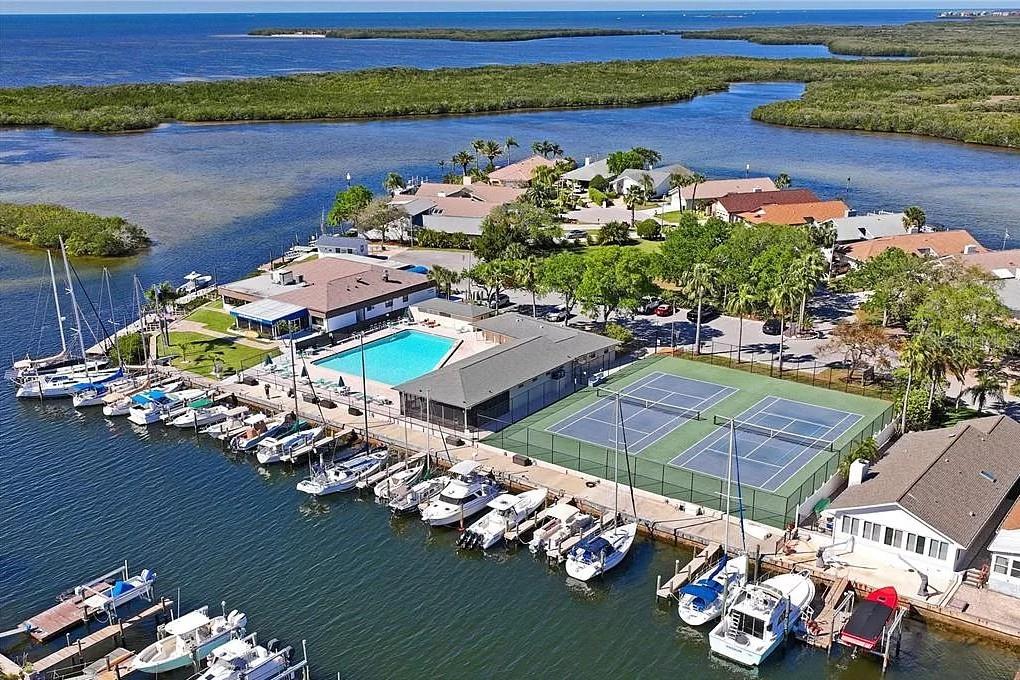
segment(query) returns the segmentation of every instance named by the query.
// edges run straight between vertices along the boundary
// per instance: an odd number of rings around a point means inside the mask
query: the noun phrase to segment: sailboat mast
[[[734,452],[734,424],[732,418],[730,421],[729,445],[727,463],[726,494],[726,501],[725,505],[726,519],[724,539],[724,554],[728,553],[729,547],[730,520],[731,514],[732,482],[732,468]]]
[[[619,450],[619,431],[621,408],[620,395],[618,392],[615,394],[616,408],[614,415],[614,521],[619,517],[618,503],[619,487],[618,474],[619,470],[618,466]]]
[[[85,366],[86,382],[89,378],[88,361],[86,355],[81,325],[80,313],[77,303],[64,244],[62,237],[59,237],[65,273],[67,279],[68,289],[74,314],[75,324],[75,330],[77,335],[82,358]]]
[[[51,255],[49,250],[46,250],[49,267],[53,296],[61,343],[62,353],[67,353],[67,346],[65,333],[60,305],[59,297]]]

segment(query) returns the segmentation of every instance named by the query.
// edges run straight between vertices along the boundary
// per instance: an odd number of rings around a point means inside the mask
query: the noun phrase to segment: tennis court
[[[833,451],[835,442],[857,425],[862,415],[769,395],[735,417],[733,444],[741,483],[768,491],[776,491],[820,453]],[[729,418],[714,416],[714,423],[720,426],[717,430],[670,461],[671,465],[725,479],[730,446]]]
[[[546,428],[548,432],[569,437],[610,449],[619,445],[619,449],[635,454],[654,444],[691,420],[701,420],[703,411],[719,403],[737,391],[732,387],[660,372],[652,372],[619,390],[620,404],[617,408],[616,392],[597,391],[600,399]]]

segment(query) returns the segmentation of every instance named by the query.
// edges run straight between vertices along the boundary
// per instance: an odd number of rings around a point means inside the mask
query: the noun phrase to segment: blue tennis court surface
[[[620,401],[621,421],[617,412],[616,399],[610,395],[604,396],[594,403],[548,427],[547,431],[610,449],[615,447],[618,436],[621,451],[626,437],[627,452],[636,454],[663,438],[691,419],[692,415],[682,410],[702,411],[720,402],[736,392],[736,388],[660,372],[653,372],[619,390],[625,398]]]
[[[740,482],[766,491],[776,491],[820,452],[829,451],[828,442],[836,441],[862,419],[861,415],[772,396],[768,396],[735,418],[737,425],[735,429],[734,446],[739,465]],[[713,433],[670,461],[670,465],[725,479],[729,452],[730,427],[724,424]],[[741,423],[747,423],[746,429],[741,429]]]

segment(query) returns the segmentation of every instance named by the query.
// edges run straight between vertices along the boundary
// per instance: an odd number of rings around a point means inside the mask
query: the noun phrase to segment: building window
[[[1011,565],[1010,576],[1014,578],[1020,578],[1020,560],[1013,560]]]
[[[948,543],[932,539],[929,541],[928,552],[928,556],[936,559],[945,560],[948,553]]]
[[[844,515],[842,518],[841,532],[846,533],[852,533],[851,528],[851,519],[848,515]]]
[[[883,543],[893,547],[899,548],[902,542],[902,531],[894,529],[886,526],[883,537]]]
[[[993,562],[992,571],[996,573],[1005,575],[1007,572],[1007,568],[1009,564],[1009,560],[1002,556],[995,556]],[[1018,563],[1014,562],[1014,569]]]
[[[850,533],[853,535],[858,535],[858,532],[860,520],[857,518],[853,518],[851,522],[851,528]]]
[[[406,303],[407,302],[409,301],[409,297],[408,295],[404,295],[402,298],[402,301]]]
[[[369,305],[366,307],[366,311],[371,311],[374,307],[374,305]]]
[[[394,302],[391,298],[391,300],[387,300],[385,303],[385,307],[390,308],[392,308],[394,304]]]
[[[913,535],[908,533],[906,549],[917,554],[924,555],[925,553],[926,538],[922,536]]]
[[[866,539],[877,542],[881,540],[883,526],[873,523],[865,520],[862,537]]]

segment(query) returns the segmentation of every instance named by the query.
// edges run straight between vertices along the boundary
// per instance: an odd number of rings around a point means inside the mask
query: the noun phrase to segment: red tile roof
[[[942,257],[963,254],[969,248],[971,252],[982,253],[986,251],[972,235],[965,230],[949,230],[951,231],[916,233],[877,238],[852,244],[847,249],[847,258],[857,261],[866,261],[891,248],[898,248],[908,253],[927,256]]]
[[[488,173],[489,181],[517,183],[526,183],[530,181],[532,177],[532,173],[535,168],[546,166],[551,167],[555,165],[555,161],[543,157],[538,155],[531,156]]]
[[[728,194],[718,199],[718,203],[730,214],[749,212],[756,210],[765,205],[773,205],[815,202],[820,201],[819,197],[808,189],[787,189],[783,190],[754,192],[746,193],[734,193]]]
[[[786,225],[801,225],[813,222],[824,222],[831,219],[846,217],[849,211],[848,205],[839,200],[821,201],[787,204],[766,204],[753,211],[737,213],[739,217],[752,224],[760,224],[764,223]]]

